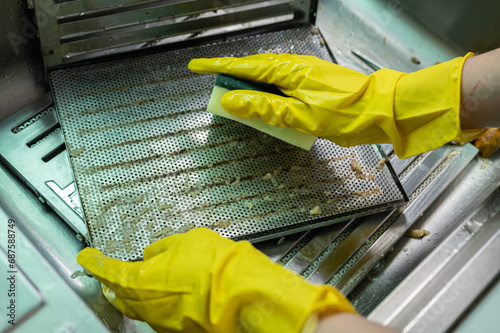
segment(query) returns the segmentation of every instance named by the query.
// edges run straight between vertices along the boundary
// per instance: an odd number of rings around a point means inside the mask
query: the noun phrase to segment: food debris
[[[346,184],[345,183],[342,179],[336,178],[334,178],[330,181],[332,182],[342,186]]]
[[[130,244],[125,247],[125,251],[128,253],[135,252],[137,250],[137,246]]]
[[[315,207],[308,212],[312,215],[318,215],[322,214],[322,211],[320,207],[318,206]]]
[[[281,184],[277,187],[280,189],[284,189],[285,187],[285,185]]]
[[[465,144],[465,142],[463,142],[460,138],[456,138],[451,141],[450,142],[451,145],[454,145],[461,146]]]
[[[231,221],[229,220],[219,220],[213,223],[213,227],[218,228],[226,228],[230,226],[231,225]]]
[[[124,214],[120,216],[120,220],[123,221],[126,219],[127,219],[128,215],[129,214]]]
[[[376,168],[380,170],[382,170],[383,169],[386,162],[387,161],[385,157],[381,159],[377,164]]]
[[[154,225],[153,223],[149,223],[146,225],[146,229],[150,232],[152,232]]]
[[[250,209],[252,209],[256,204],[256,203],[245,201],[245,205]]]
[[[263,178],[263,179],[268,180],[269,180],[273,179],[273,175],[271,173],[267,173]]]
[[[84,237],[80,234],[76,234],[76,238],[80,241],[83,241],[84,239]]]
[[[237,186],[240,185],[241,179],[241,178],[239,175],[234,182],[232,184],[233,186]]]
[[[134,197],[130,198],[126,200],[129,203],[139,203],[143,201],[144,200],[144,196],[145,195],[141,194],[139,195],[138,195]]]
[[[319,29],[315,27],[311,29],[311,34],[319,34]]]
[[[195,184],[197,189],[194,191],[190,192],[190,194],[193,198],[194,197],[198,195],[203,191],[203,187],[199,181],[198,180]]]
[[[265,199],[263,200],[270,202],[274,200],[270,197],[268,196],[267,196],[263,198]]]
[[[281,237],[278,241],[277,245],[281,245],[283,243],[285,239],[285,237]]]
[[[481,157],[486,158],[490,156],[497,151],[500,147],[500,128],[490,128],[479,138],[474,141],[474,146],[479,149]]]
[[[320,44],[322,47],[326,45],[326,43],[323,37],[321,37],[320,40]]]
[[[426,236],[430,234],[430,231],[429,231],[425,229],[413,229],[408,233],[408,237],[416,239],[421,239]]]
[[[125,232],[121,233],[123,234],[123,238],[122,243],[128,243],[132,242],[132,238],[131,238],[130,234],[129,234]]]
[[[179,228],[178,231],[179,233],[183,233],[188,231],[196,227],[195,223],[189,223]]]
[[[411,61],[415,64],[419,65],[420,64],[420,60],[414,56],[412,56],[411,59]]]
[[[293,166],[289,169],[292,171],[298,171],[302,170],[302,167],[300,166]]]
[[[366,179],[366,177],[363,173],[362,168],[359,164],[355,159],[352,159],[350,167],[351,167],[351,170],[355,172],[357,180],[358,179]]]
[[[80,276],[88,276],[92,277],[93,276],[91,272],[86,269],[81,270],[83,271],[76,271],[70,276],[73,280],[74,279]]]
[[[77,157],[84,151],[85,147],[82,146],[81,148],[77,148],[69,150],[69,155],[72,157]]]
[[[152,237],[153,238],[160,238],[162,237],[170,234],[173,233],[173,229],[169,227],[167,228],[166,228],[153,234]]]
[[[380,188],[376,187],[376,188],[370,190],[362,191],[356,191],[352,193],[354,194],[362,197],[365,199],[371,195],[380,194],[381,192]]]
[[[173,208],[174,207],[170,204],[168,204],[164,202],[160,202],[158,205],[158,209],[161,211]]]
[[[407,248],[403,248],[403,252],[408,252],[408,249]]]

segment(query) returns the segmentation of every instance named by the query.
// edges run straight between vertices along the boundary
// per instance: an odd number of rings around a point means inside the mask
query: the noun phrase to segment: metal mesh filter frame
[[[109,256],[123,260],[140,260],[145,247],[155,240],[171,234],[184,232],[197,227],[208,227],[229,238],[254,240],[336,222],[386,209],[403,202],[405,196],[397,179],[387,167],[380,168],[378,164],[382,156],[375,146],[342,148],[324,139],[318,139],[310,152],[287,144],[241,124],[205,112],[215,76],[190,73],[186,64],[195,57],[242,56],[264,52],[310,54],[332,61],[318,34],[307,27],[278,31],[199,46],[141,55],[52,71],[49,76],[60,121],[93,246]],[[358,171],[353,170],[353,163],[360,165]]]

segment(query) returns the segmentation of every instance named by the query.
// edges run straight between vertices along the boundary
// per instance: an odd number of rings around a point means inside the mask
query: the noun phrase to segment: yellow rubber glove
[[[409,74],[387,69],[383,69],[368,75],[310,56],[283,54],[262,54],[239,58],[194,59],[188,65],[192,71],[202,73],[220,73],[239,78],[274,84],[289,98],[266,93],[240,90],[228,92],[222,97],[222,105],[229,113],[246,118],[261,117],[264,122],[275,126],[290,127],[302,132],[327,139],[345,147],[362,144],[391,143],[398,157],[405,158],[439,147],[458,137],[464,140],[459,121],[462,66],[466,59],[474,54],[470,54]],[[472,135],[467,136],[468,141],[481,131],[473,131]]]
[[[144,262],[125,262],[107,257],[98,250],[86,247],[77,257],[78,263],[90,271],[103,285],[104,294],[113,305],[128,317],[146,322],[158,332],[300,332],[310,314],[316,314],[320,317],[334,313],[354,310],[348,301],[334,287],[313,285],[276,264],[246,241],[235,242],[205,228],[198,228],[183,234],[169,236],[152,244],[144,250]]]

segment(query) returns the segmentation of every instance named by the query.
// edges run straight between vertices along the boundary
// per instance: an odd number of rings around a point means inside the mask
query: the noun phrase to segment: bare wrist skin
[[[462,73],[461,94],[461,103],[460,120],[462,129],[475,129],[500,127],[500,49],[498,49],[467,59],[465,62]]]
[[[397,333],[398,331],[369,321],[361,316],[357,314],[349,312],[343,312],[327,316],[320,319],[315,333],[357,333],[361,332],[378,333]]]

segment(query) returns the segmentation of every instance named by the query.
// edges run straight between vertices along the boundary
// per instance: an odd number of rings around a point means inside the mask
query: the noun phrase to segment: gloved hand
[[[222,106],[233,115],[249,118],[261,117],[263,121],[272,125],[293,128],[302,132],[324,138],[346,147],[362,144],[391,143],[398,157],[406,158],[438,147],[458,137],[465,141],[471,141],[480,131],[468,131],[466,138],[462,134],[459,117],[462,67],[466,59],[474,54],[470,53],[464,57],[459,58],[408,74],[388,69],[383,69],[368,75],[310,56],[283,54],[263,54],[237,58],[194,59],[188,65],[192,71],[202,73],[220,73],[239,78],[274,84],[289,98],[266,93],[240,90],[228,92],[222,97]]]
[[[149,323],[152,328],[161,332],[300,332],[307,318],[314,313],[323,316],[342,311],[355,311],[349,303],[334,287],[313,285],[276,264],[246,241],[235,242],[205,228],[198,228],[183,234],[172,235],[153,243],[144,250],[144,262],[124,262],[104,256],[98,249],[87,248],[79,252],[78,263],[90,271],[103,285],[104,294],[112,304],[128,317]]]

